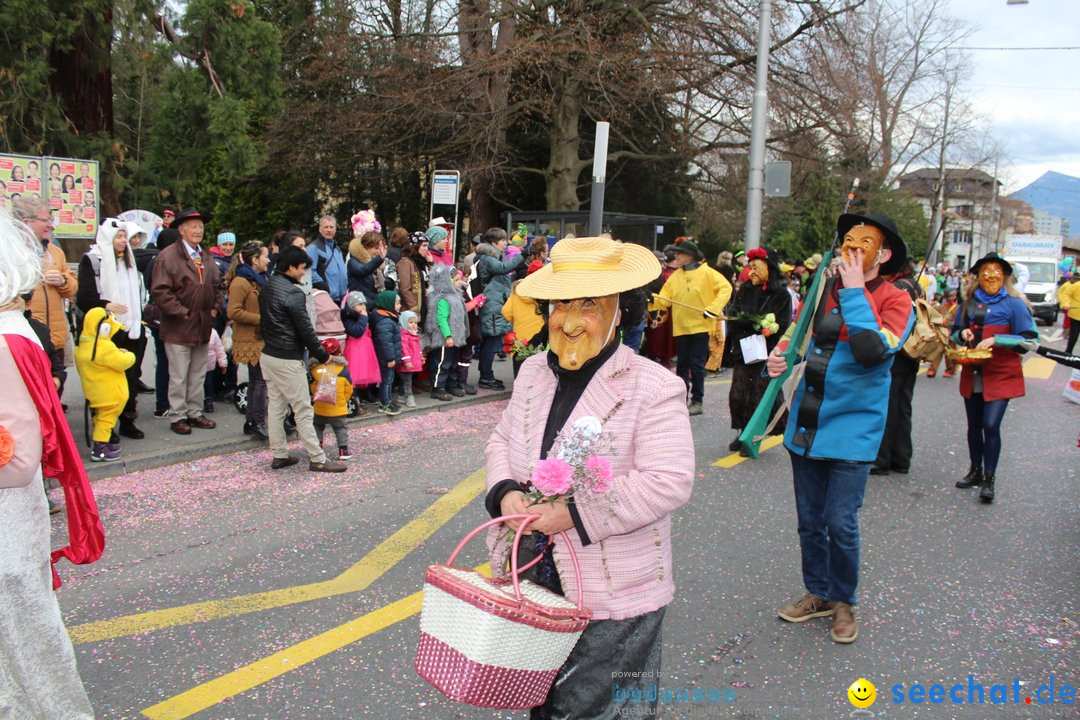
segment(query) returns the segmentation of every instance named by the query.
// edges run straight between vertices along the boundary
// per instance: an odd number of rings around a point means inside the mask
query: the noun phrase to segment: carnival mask
[[[993,262],[987,262],[979,269],[978,279],[979,287],[989,295],[993,295],[1001,289],[1005,280],[1005,275],[1000,264]]]
[[[888,250],[883,247],[884,235],[882,231],[874,226],[866,224],[859,224],[854,226],[845,233],[842,242],[841,251],[845,261],[850,261],[856,250],[863,250],[863,272],[868,273],[878,262],[883,262],[886,258],[882,257],[882,252]]]
[[[613,337],[618,317],[618,294],[601,297],[551,301],[549,321],[550,347],[558,358],[560,367],[565,370],[578,370],[589,360],[597,356]]]
[[[763,260],[759,259],[752,259],[749,263],[749,278],[752,285],[764,287],[767,283],[769,278],[769,271],[767,263]]]

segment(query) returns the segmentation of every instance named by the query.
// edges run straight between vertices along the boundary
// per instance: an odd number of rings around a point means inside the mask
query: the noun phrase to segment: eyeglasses
[[[40,215],[29,219],[34,220],[47,224],[54,222],[51,216],[41,217]]]

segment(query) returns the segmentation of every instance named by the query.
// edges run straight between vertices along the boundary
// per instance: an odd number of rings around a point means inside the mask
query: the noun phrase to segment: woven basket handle
[[[469,541],[482,531],[493,525],[500,524],[507,520],[523,520],[515,534],[510,557],[511,565],[511,578],[516,599],[519,603],[523,599],[521,594],[519,574],[523,572],[539,562],[540,556],[522,568],[518,567],[517,557],[521,539],[528,525],[542,516],[535,514],[512,514],[492,519],[483,523],[468,533],[455,548],[446,562],[446,566],[452,566],[458,554]],[[578,559],[576,553],[565,532],[558,532],[570,554],[577,583],[577,597],[576,601],[578,610],[584,610],[582,581]]]

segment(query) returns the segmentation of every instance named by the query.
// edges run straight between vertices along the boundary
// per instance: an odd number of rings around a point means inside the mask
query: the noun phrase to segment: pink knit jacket
[[[673,600],[674,590],[670,530],[672,513],[690,499],[694,476],[695,460],[693,439],[685,400],[686,392],[683,381],[662,367],[620,346],[594,376],[566,423],[568,427],[585,415],[604,420],[604,431],[611,443],[601,453],[611,461],[614,478],[612,489],[604,494],[576,498],[576,507],[591,544],[583,547],[576,529],[566,531],[580,562],[584,602],[596,619],[628,619],[663,607]],[[512,397],[486,447],[488,489],[503,480],[527,481],[539,457],[543,431],[556,389],[556,380],[546,363],[546,354],[539,354],[526,360],[515,383]],[[568,553],[557,538],[553,555],[567,599],[576,597],[577,582]],[[509,550],[505,529],[497,526],[488,535],[493,568],[505,568]]]

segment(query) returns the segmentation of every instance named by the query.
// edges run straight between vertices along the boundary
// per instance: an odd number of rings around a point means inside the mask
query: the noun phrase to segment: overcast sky
[[[975,72],[972,78],[972,100],[976,109],[990,120],[992,133],[1004,150],[1003,164],[998,175],[1010,192],[1026,185],[1049,170],[1080,177],[1080,50],[1030,50],[1026,51],[970,50]],[[974,47],[1080,47],[1080,0],[1030,0],[1027,5],[1008,6],[1005,0],[948,0],[950,15],[972,24],[976,29],[964,45]]]

